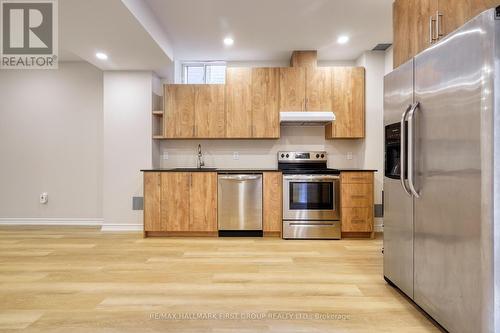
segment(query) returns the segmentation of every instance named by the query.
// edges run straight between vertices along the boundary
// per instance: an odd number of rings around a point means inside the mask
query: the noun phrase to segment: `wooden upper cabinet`
[[[428,47],[433,43],[449,34],[483,11],[500,5],[500,0],[396,0],[393,4],[393,64],[395,68],[407,61]]]
[[[252,68],[251,102],[252,116],[252,138],[280,138],[279,109],[279,68]]]
[[[306,96],[305,109],[308,111],[332,111],[332,67],[318,67],[316,68],[306,70]]]
[[[226,133],[226,138],[252,138],[252,103],[251,98],[252,72],[252,68],[227,68],[226,73],[225,98]]]
[[[195,85],[185,84],[170,84],[165,86],[164,99],[165,97],[164,126],[164,136],[167,138],[191,138],[194,136],[195,128]]]
[[[279,111],[305,111],[305,96],[306,68],[302,67],[291,67],[287,68],[279,68],[280,76],[280,98]]]
[[[153,231],[161,229],[161,209],[160,211],[161,203],[161,174],[157,172],[144,172],[144,231]]]
[[[301,67],[309,69],[315,69],[317,66],[317,51],[315,50],[306,50],[302,51],[293,51],[292,54],[290,61],[290,66],[293,67]]]
[[[188,231],[195,232],[215,232],[218,230],[217,223],[217,173],[213,172],[193,172],[191,175],[189,200],[190,202],[190,215]]]
[[[438,4],[437,6],[440,14],[441,14],[439,25],[439,30],[441,38],[449,34],[477,15],[486,10],[500,5],[500,0],[436,0]]]
[[[190,212],[190,173],[180,172],[161,172],[161,199],[160,203],[161,209],[161,224],[160,228],[153,231],[163,231],[180,232],[189,230]]]
[[[364,138],[365,134],[365,71],[363,67],[333,67],[332,95],[333,101],[333,108],[335,115],[335,121],[325,127],[325,137],[328,139]]]
[[[396,0],[393,4],[393,64],[395,68],[411,59],[415,55],[431,45],[431,37],[436,35],[435,28],[435,14],[437,10],[437,0]]]
[[[224,110],[225,86],[216,84],[209,84],[205,85],[196,85],[195,90],[195,138],[221,138],[225,137],[225,114]]]

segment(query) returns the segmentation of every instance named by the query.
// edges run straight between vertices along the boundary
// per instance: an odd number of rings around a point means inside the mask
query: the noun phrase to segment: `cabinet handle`
[[[161,175],[159,172],[157,175],[157,182],[158,186],[161,186]]]
[[[436,20],[433,19],[433,16],[430,16],[429,19],[429,44],[433,44],[435,41],[436,40],[434,36],[434,24]]]
[[[436,35],[435,39],[436,41],[440,39],[444,34],[442,33],[440,28],[442,24],[442,20],[440,19],[444,16],[438,11],[436,11],[436,21],[435,19],[436,25]]]
[[[352,218],[351,223],[357,224],[361,223],[365,223],[366,221],[363,219],[353,219]]]
[[[367,196],[363,195],[351,195],[351,198],[364,198]]]
[[[364,180],[367,178],[363,177],[351,177],[352,180]]]

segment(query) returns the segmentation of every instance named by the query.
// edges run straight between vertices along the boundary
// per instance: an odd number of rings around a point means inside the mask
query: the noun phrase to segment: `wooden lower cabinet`
[[[282,223],[282,176],[281,172],[263,172],[263,231],[265,235],[281,235]]]
[[[161,208],[160,204],[161,192],[161,173],[157,172],[144,172],[144,230],[159,230],[161,226]]]
[[[150,233],[161,232],[166,235],[184,233],[217,233],[217,174],[213,172],[198,172],[194,173],[184,172],[144,172],[144,230],[146,234]]]
[[[217,231],[217,173],[196,172],[191,174],[190,199],[190,217],[188,230],[198,232],[212,232]]]
[[[374,207],[374,176],[373,172],[341,172],[341,225],[342,237],[373,237],[374,225],[373,227],[374,219],[373,213]]]

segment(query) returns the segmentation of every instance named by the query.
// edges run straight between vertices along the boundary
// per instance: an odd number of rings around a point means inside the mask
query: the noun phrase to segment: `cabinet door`
[[[210,84],[208,85],[196,85],[195,90],[195,138],[225,138],[224,92],[225,86],[223,85]]]
[[[500,5],[500,1],[496,0],[437,0],[439,13],[442,15],[439,28],[443,37],[452,32],[483,11]]]
[[[365,207],[367,208],[359,207],[361,208],[342,208],[342,216],[343,214],[342,223],[342,232],[373,232],[373,219],[372,208]]]
[[[252,138],[251,85],[251,68],[227,68],[226,73],[225,98],[226,130],[226,138]]]
[[[333,81],[332,88],[333,108],[335,115],[335,121],[325,127],[326,139],[344,138],[363,138],[365,135],[365,70],[361,67],[333,67]]]
[[[189,231],[198,232],[213,232],[217,231],[217,173],[213,172],[195,172],[191,174],[190,197],[190,214]]]
[[[160,209],[161,189],[161,174],[157,172],[144,172],[144,231],[161,231],[161,213]]]
[[[280,68],[280,111],[305,111],[305,83],[306,69],[303,67],[291,67],[289,68]]]
[[[467,20],[471,18],[472,11],[472,0],[438,0],[438,10],[441,15],[439,22],[439,26],[440,38],[441,38],[452,32],[464,24]]]
[[[161,175],[161,227],[159,231],[169,231],[178,232],[189,231],[190,211],[190,173],[182,172],[163,172]]]
[[[264,172],[263,175],[263,232],[269,232],[280,233],[282,224],[282,174],[279,172]]]
[[[252,85],[251,89],[252,93],[252,136],[255,138],[280,138],[279,109],[279,68],[254,68],[252,71]]]
[[[307,68],[306,72],[306,111],[332,111],[332,71],[330,67]]]
[[[471,6],[470,14],[470,18],[469,19],[474,17],[484,11],[491,8],[496,8],[494,7],[500,6],[500,0],[470,0]]]
[[[435,25],[434,21],[436,12],[438,8],[437,0],[396,0],[393,4],[393,67],[395,68],[409,60],[418,53],[422,51],[431,45],[431,35],[436,33],[434,30]]]
[[[195,93],[194,95],[195,85],[179,84],[167,84],[165,88],[164,133],[164,136],[168,138],[194,138],[194,127]]]

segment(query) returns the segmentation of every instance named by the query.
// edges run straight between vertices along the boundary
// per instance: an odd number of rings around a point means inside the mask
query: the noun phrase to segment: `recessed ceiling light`
[[[341,35],[343,36],[339,36],[337,40],[337,43],[341,44],[345,44],[349,41],[349,37],[345,35]]]
[[[98,59],[103,60],[107,60],[108,58],[108,57],[105,53],[99,52],[98,51],[95,55]]]
[[[225,37],[223,41],[225,45],[230,46],[234,44],[234,40],[230,37]]]

